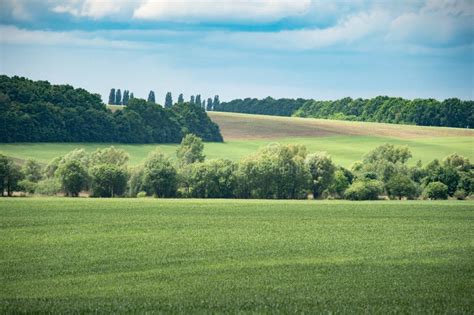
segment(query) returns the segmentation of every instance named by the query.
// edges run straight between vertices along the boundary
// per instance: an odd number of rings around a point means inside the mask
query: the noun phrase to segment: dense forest
[[[299,98],[297,99],[275,99],[269,97],[260,100],[255,98],[237,99],[227,102],[223,102],[213,107],[213,111],[231,112],[235,112],[251,114],[273,115],[278,116],[290,116],[304,104],[307,100]]]
[[[213,109],[217,111],[272,115],[305,117],[346,120],[418,125],[469,128],[474,128],[474,101],[462,101],[456,98],[447,99],[441,102],[434,99],[419,99],[409,100],[401,98],[380,96],[370,99],[356,99],[348,98],[332,101],[323,101],[296,99],[280,99],[276,100],[269,97],[261,100],[248,98],[243,100],[239,99],[228,102],[224,102]]]
[[[176,161],[157,150],[151,152],[143,163],[132,168],[127,165],[129,157],[126,151],[112,147],[89,153],[82,149],[75,150],[61,157],[57,157],[45,166],[33,160],[27,160],[21,167],[11,159],[0,154],[0,191],[10,196],[15,192],[44,195],[54,195],[62,193],[68,196],[78,196],[82,191],[93,197],[142,197],[147,196],[197,198],[237,198],[290,199],[323,198],[358,200],[374,200],[382,197],[394,199],[446,199],[450,197],[458,199],[472,198],[474,190],[474,167],[468,159],[457,154],[451,154],[441,161],[435,160],[425,165],[420,162],[410,167],[407,162],[413,156],[407,147],[385,144],[367,153],[361,161],[354,163],[350,169],[336,165],[326,152],[308,153],[305,146],[272,144],[262,148],[257,152],[236,162],[224,159],[205,160],[203,140],[189,133],[183,139],[176,152]]]
[[[53,85],[46,81],[34,81],[20,77],[10,77],[2,75],[0,79],[0,142],[110,142],[133,143],[179,143],[185,134],[192,132],[206,141],[223,141],[219,128],[207,115],[202,107],[187,103],[176,104],[168,108],[164,108],[160,105],[137,98],[130,98],[123,110],[113,112],[108,110],[98,94],[92,94],[81,88],[74,88],[69,85]]]

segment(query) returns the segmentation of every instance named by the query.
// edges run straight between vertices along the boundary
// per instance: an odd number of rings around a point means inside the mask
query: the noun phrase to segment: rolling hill
[[[435,158],[442,158],[455,152],[474,160],[474,130],[468,129],[417,126],[376,123],[271,116],[216,112],[208,112],[211,119],[218,124],[224,137],[225,143],[205,143],[205,153],[208,158],[224,158],[235,160],[255,152],[258,148],[274,142],[300,144],[307,145],[309,152],[320,151],[326,151],[330,153],[336,163],[346,166],[350,165],[376,146],[386,143],[409,146],[413,154],[411,164],[419,160],[425,163]],[[13,144],[0,144],[0,152],[19,159],[33,158],[45,163],[55,157],[77,148],[83,148],[89,151],[112,145],[126,150],[130,154],[131,164],[138,164],[145,158],[148,153],[157,147],[165,153],[173,157],[177,146],[173,144],[160,145],[148,144],[69,143],[15,143]]]

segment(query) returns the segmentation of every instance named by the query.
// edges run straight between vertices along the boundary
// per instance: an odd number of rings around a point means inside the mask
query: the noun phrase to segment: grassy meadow
[[[348,167],[355,161],[359,160],[368,152],[378,146],[387,143],[399,145],[408,145],[413,154],[410,163],[414,164],[418,159],[425,163],[437,158],[441,159],[450,154],[455,152],[474,160],[474,130],[450,128],[441,128],[413,126],[326,120],[316,119],[209,112],[211,118],[218,123],[226,143],[205,143],[205,155],[209,158],[224,158],[236,160],[255,152],[261,147],[273,142],[300,144],[305,144],[310,152],[321,151],[326,151],[330,153],[335,163]],[[130,155],[130,164],[139,164],[153,150],[158,147],[161,151],[174,158],[177,145],[171,144],[158,145],[154,144],[116,144],[94,143],[16,143],[12,144],[0,144],[0,152],[18,159],[32,158],[45,163],[76,148],[84,148],[87,152],[112,145],[126,150]]]
[[[341,201],[195,200],[51,198],[0,198],[0,254],[0,312],[159,312],[188,313],[203,312],[286,313],[290,312],[309,313],[473,313],[474,271],[473,237],[474,203],[470,201],[345,202]]]

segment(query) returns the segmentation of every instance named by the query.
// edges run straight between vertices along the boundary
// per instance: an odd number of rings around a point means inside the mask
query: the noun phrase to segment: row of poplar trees
[[[109,95],[109,99],[108,104],[113,105],[128,105],[129,100],[134,98],[134,94],[129,92],[128,90],[124,90],[123,97],[120,89],[116,89],[112,88]],[[215,107],[220,105],[219,95],[215,95],[214,98],[209,97],[207,100],[201,100],[201,95],[199,94],[195,96],[191,95],[189,103],[203,108],[208,111],[212,111]],[[167,92],[165,97],[164,108],[171,108],[173,104],[172,92]],[[152,89],[149,93],[147,101],[156,104],[155,92]],[[177,103],[182,105],[185,101],[182,92],[178,97]]]

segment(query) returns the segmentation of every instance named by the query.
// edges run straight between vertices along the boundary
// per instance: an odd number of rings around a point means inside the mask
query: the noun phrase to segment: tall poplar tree
[[[199,93],[197,96],[196,94],[195,104],[196,106],[201,107],[202,103],[201,105],[201,96]]]
[[[117,105],[121,105],[122,103],[122,99],[121,90],[119,89],[118,88],[116,92],[115,103]]]
[[[171,108],[173,104],[172,96],[171,92],[167,92],[165,99],[165,108]]]
[[[178,104],[183,104],[184,102],[184,98],[182,92],[180,95],[179,93],[178,100]]]
[[[129,92],[128,90],[124,90],[122,104],[124,105],[128,105],[128,102],[130,98],[129,96]]]
[[[206,110],[208,111],[212,111],[213,109],[213,103],[212,98],[208,98],[207,103]]]
[[[152,90],[149,92],[148,99],[147,101],[151,103],[156,103],[155,98],[155,94],[153,90]]]
[[[214,107],[219,106],[220,102],[219,97],[218,95],[215,95],[213,103],[213,107],[216,108]]]
[[[193,95],[191,95],[190,100],[190,104],[194,105],[195,103],[195,96]]]
[[[110,91],[108,104],[112,105],[115,104],[115,88],[112,88]]]

